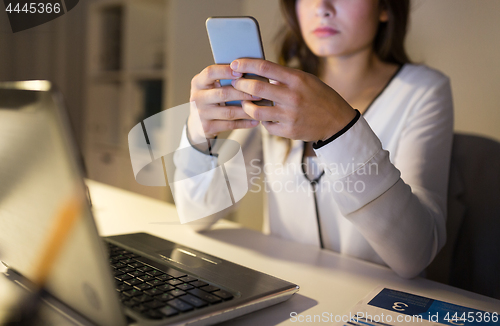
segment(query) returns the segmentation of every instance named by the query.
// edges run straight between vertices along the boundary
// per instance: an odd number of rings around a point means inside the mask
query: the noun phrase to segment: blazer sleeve
[[[411,110],[405,126],[398,142],[398,149],[392,164],[389,158],[389,153],[383,149],[381,143],[364,118],[360,117],[352,127],[332,142],[314,151],[326,167],[326,177],[344,184],[344,191],[331,193],[342,214],[357,228],[387,265],[402,277],[410,278],[418,275],[434,258],[446,241],[446,206],[448,179],[453,133],[453,108],[450,84],[448,78],[443,77],[439,82],[428,88]],[[328,169],[329,163],[334,163],[338,166],[355,164],[356,168],[348,171]],[[364,191],[346,191],[354,186]]]
[[[250,189],[250,176],[255,174],[254,168],[260,171],[260,165],[262,161],[262,154],[261,133],[260,128],[234,130],[228,138],[232,142],[219,151],[217,155],[208,155],[194,148],[188,140],[185,126],[182,135],[180,144],[174,156],[175,173],[173,191],[174,200],[181,222],[186,223],[196,231],[201,231],[209,229],[211,225],[234,210],[238,205],[231,201],[245,196],[245,183]],[[222,158],[224,156],[233,155],[241,145],[243,160]],[[226,141],[219,138],[215,143]],[[241,194],[237,195],[238,189]],[[225,163],[221,164],[222,159]]]

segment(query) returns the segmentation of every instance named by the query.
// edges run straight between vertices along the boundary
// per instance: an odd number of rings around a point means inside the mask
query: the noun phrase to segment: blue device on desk
[[[368,304],[369,305],[410,316],[419,316],[432,322],[454,326],[492,326],[496,324],[500,321],[498,312],[489,312],[458,305],[408,293],[391,289],[384,288],[381,292],[376,295]]]

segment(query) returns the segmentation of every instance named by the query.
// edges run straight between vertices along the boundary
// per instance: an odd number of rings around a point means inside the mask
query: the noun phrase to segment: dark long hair
[[[388,11],[388,21],[380,23],[373,43],[374,51],[383,62],[394,63],[400,65],[410,62],[404,47],[404,40],[406,35],[409,16],[410,4],[410,0],[380,0],[380,7]],[[280,0],[281,9],[285,19],[285,25],[281,31],[281,35],[283,39],[279,53],[279,63],[283,65],[293,67],[318,76],[320,60],[307,46],[302,36],[295,8],[296,0]]]
[[[387,22],[380,22],[375,37],[373,45],[374,51],[379,58],[384,62],[392,63],[400,65],[411,62],[408,57],[404,48],[404,44],[409,18],[410,4],[410,0],[380,0],[381,9],[387,10],[388,16]],[[285,19],[285,25],[278,36],[282,36],[282,41],[278,61],[281,65],[293,67],[318,76],[320,67],[320,60],[307,46],[302,36],[295,8],[296,0],[280,0],[281,9]],[[291,150],[291,140],[287,138],[277,137],[287,142],[287,150],[284,159],[285,162]]]

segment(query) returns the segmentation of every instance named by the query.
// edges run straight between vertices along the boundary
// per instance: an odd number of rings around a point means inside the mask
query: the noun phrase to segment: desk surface
[[[381,286],[408,292],[440,300],[483,310],[500,312],[500,301],[421,278],[409,280],[402,279],[388,268],[375,264],[343,256],[331,251],[321,250],[317,247],[304,245],[265,235],[255,231],[241,228],[237,224],[223,220],[218,222],[212,230],[204,233],[196,233],[186,226],[179,223],[175,207],[170,204],[88,180],[96,221],[99,231],[103,236],[127,233],[146,232],[271,275],[290,281],[300,286],[300,291],[287,301],[229,322],[226,325],[256,325],[295,324],[289,319],[291,311],[306,315],[320,315],[324,312],[340,315],[348,314],[352,307],[375,288]]]
[[[293,323],[289,320],[291,312],[313,315],[325,312],[341,315],[348,313],[355,304],[379,285],[478,309],[492,311],[500,311],[500,301],[421,278],[409,280],[402,279],[388,268],[375,264],[343,256],[333,252],[264,235],[258,232],[241,228],[237,224],[222,220],[210,231],[203,233],[195,233],[188,227],[179,223],[175,206],[166,203],[124,191],[89,180],[88,184],[93,201],[98,227],[102,235],[110,235],[143,231],[248,267],[289,281],[299,285],[301,290],[288,301],[252,314],[230,322],[231,325],[268,325]]]

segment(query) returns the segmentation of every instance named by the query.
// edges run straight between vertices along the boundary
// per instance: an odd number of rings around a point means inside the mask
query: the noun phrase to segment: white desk
[[[300,290],[288,301],[227,323],[231,325],[253,325],[296,324],[289,320],[291,312],[314,315],[326,312],[341,315],[348,313],[353,306],[379,285],[483,310],[500,312],[500,301],[421,278],[406,280],[399,277],[389,269],[378,265],[342,256],[333,252],[272,237],[250,230],[239,228],[237,224],[226,221],[220,221],[213,230],[199,234],[179,223],[175,207],[171,205],[94,182],[88,181],[90,190],[101,235],[110,235],[143,231],[193,248],[224,259],[264,272],[300,285]]]
[[[296,324],[289,319],[291,311],[306,315],[320,315],[324,312],[340,315],[348,313],[355,304],[379,285],[436,299],[482,310],[500,312],[500,301],[421,278],[406,280],[399,277],[389,269],[378,265],[342,256],[336,253],[264,235],[254,231],[240,228],[237,224],[226,221],[220,221],[213,230],[200,234],[179,223],[175,206],[92,181],[88,181],[99,231],[103,236],[137,232],[146,232],[257,270],[264,272],[300,285],[300,291],[289,300],[285,302],[228,322],[223,325],[259,325]]]

